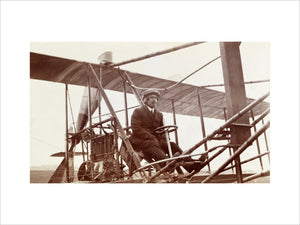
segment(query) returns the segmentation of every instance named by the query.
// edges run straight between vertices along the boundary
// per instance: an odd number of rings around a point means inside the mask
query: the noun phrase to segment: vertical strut
[[[129,129],[128,131],[129,124],[128,111],[127,96],[126,84],[124,80],[123,85],[124,96],[125,112],[125,125],[127,129],[126,128],[126,132],[127,136],[129,133]]]
[[[98,109],[99,121],[100,123],[102,119],[101,116],[101,95],[99,92],[98,101]],[[100,65],[99,78],[99,79],[102,84],[102,68]],[[102,129],[100,128],[99,134],[101,135],[102,133]]]
[[[206,136],[205,127],[203,116],[202,107],[200,93],[199,89],[197,89],[198,104],[199,108],[200,119],[201,125],[203,139]],[[205,151],[205,153],[208,149],[207,142],[204,143]],[[209,162],[207,165],[208,167],[209,172],[211,171]],[[208,153],[207,156],[208,158]]]
[[[259,155],[261,154],[260,147],[258,139],[256,139],[257,150]],[[263,158],[259,157],[260,164],[261,166],[262,171],[263,169],[263,164],[262,159]],[[250,111],[252,119],[254,122],[254,115],[253,110]],[[254,131],[255,133],[256,131],[256,125],[255,124],[253,125]]]
[[[223,108],[224,112],[224,120],[227,121],[227,118],[226,107]],[[230,146],[228,148],[230,158],[232,155],[232,148]],[[233,162],[235,161],[231,161],[232,171],[234,174],[234,167]],[[227,131],[227,128],[226,129]]]
[[[91,101],[91,86],[90,73],[88,73],[88,115],[90,131],[89,133],[90,133],[91,142],[90,147],[90,152],[92,155],[92,141],[93,137],[92,126],[92,118]],[[91,170],[91,176],[94,177],[94,169],[92,165]],[[90,154],[90,159],[88,155],[87,158],[91,160],[91,156]]]
[[[68,85],[66,82],[65,87],[65,104],[66,120],[66,150],[65,154],[66,162],[66,172],[67,182],[70,182],[69,165],[69,143],[68,139],[69,135],[68,128]]]
[[[269,151],[268,142],[267,138],[266,131],[264,131],[264,136],[266,147],[268,153]],[[270,164],[270,154],[268,154],[268,159]],[[262,117],[262,123],[264,126],[264,120]]]
[[[176,115],[175,108],[174,99],[172,99],[172,105],[173,117],[174,125],[178,125],[176,123]],[[177,145],[179,145],[178,140],[178,133],[176,128],[175,133],[175,141]]]
[[[227,109],[230,117],[237,113],[247,105],[247,101],[245,88],[243,74],[242,65],[239,46],[240,46],[240,42],[221,42],[220,45],[221,58],[222,64],[223,76],[225,87],[225,92]],[[231,126],[231,144],[241,144],[247,140],[251,135],[250,128],[246,127],[236,126]],[[242,170],[239,155],[235,159],[236,173],[238,182],[242,184]],[[249,115],[245,115],[238,119],[237,123],[245,124],[249,124]],[[233,148],[234,152],[237,151],[237,148]]]

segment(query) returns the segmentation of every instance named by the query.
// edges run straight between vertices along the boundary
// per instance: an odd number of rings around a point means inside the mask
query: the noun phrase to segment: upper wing
[[[224,109],[226,106],[225,97],[225,93],[218,91],[182,83],[175,87],[162,92],[158,106],[159,111],[172,113],[173,103],[176,114],[179,114],[193,116],[200,116],[199,110],[198,93],[201,95],[202,112],[204,117],[219,119],[224,119]],[[88,63],[57,57],[30,52],[30,78],[34,79],[64,83],[76,85],[86,86],[88,81]],[[165,88],[173,85],[177,82],[164,79],[127,71],[127,73],[134,84],[139,87],[152,88]],[[116,68],[102,68],[102,86],[106,89],[123,92],[123,80]],[[269,103],[264,102],[254,108],[254,115],[259,115],[269,107]],[[91,75],[91,86],[97,87],[95,79]],[[99,73],[99,65],[95,64],[91,64],[97,73]],[[254,99],[248,99],[248,103],[254,101]]]

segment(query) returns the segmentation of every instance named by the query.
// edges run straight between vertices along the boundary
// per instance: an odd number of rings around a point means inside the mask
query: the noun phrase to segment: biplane
[[[48,183],[78,182],[101,183],[105,182],[118,183],[158,182],[183,183],[191,183],[222,182],[227,171],[232,171],[225,182],[236,182],[241,183],[250,181],[259,177],[265,177],[270,175],[270,171],[265,169],[263,158],[268,157],[268,164],[270,159],[267,130],[271,123],[267,121],[270,110],[269,102],[263,101],[269,96],[269,92],[257,99],[246,98],[241,59],[239,48],[240,42],[219,42],[221,55],[215,58],[189,75],[188,77],[219,59],[222,61],[222,66],[224,82],[225,92],[209,89],[214,85],[200,86],[184,83],[184,79],[180,81],[174,81],[129,71],[120,68],[120,66],[154,57],[205,43],[206,42],[193,42],[118,63],[113,62],[111,52],[105,52],[99,58],[99,64],[78,61],[34,52],[30,52],[30,78],[40,80],[65,84],[66,106],[66,151],[52,155],[64,157],[63,159],[50,179]],[[127,101],[128,95],[134,95],[142,108],[141,92],[148,88],[160,90],[161,96],[157,106],[159,111],[172,114],[174,123],[160,128],[157,132],[164,132],[168,138],[173,131],[177,143],[178,141],[176,115],[182,115],[200,117],[203,138],[198,142],[178,156],[172,156],[171,151],[167,159],[160,161],[153,161],[134,149],[128,138],[131,132]],[[82,99],[74,131],[69,131],[68,116],[68,85],[77,85],[85,87],[85,93]],[[202,155],[208,156],[204,166],[208,168],[208,173],[204,175],[197,172],[187,173],[182,171],[182,166],[186,163],[185,158]],[[105,90],[109,90],[124,93],[124,110],[126,117],[126,126],[122,126],[115,110]],[[204,117],[223,120],[223,124],[218,128],[209,134],[205,133]],[[261,170],[253,175],[243,172],[242,166],[257,159],[260,164]],[[97,108],[101,107],[101,101],[104,101],[110,113],[108,118],[103,119],[100,113],[95,121],[93,115]],[[228,158],[221,163],[216,170],[212,171],[209,165],[225,151],[229,152]],[[78,171],[74,171],[74,159],[75,155],[81,155],[83,159]],[[249,149],[251,145],[251,152],[256,151],[256,155],[242,161],[240,156]],[[161,161],[166,162],[166,166],[162,168],[158,166]],[[81,146],[81,151],[75,152],[75,146]],[[175,172],[169,173],[169,167],[176,168]],[[262,138],[266,147],[262,148],[261,140]],[[203,151],[196,153],[194,152],[201,147]]]

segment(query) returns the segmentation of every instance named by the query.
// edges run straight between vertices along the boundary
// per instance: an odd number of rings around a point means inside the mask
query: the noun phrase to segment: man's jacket
[[[163,135],[157,135],[154,130],[158,127],[163,126],[163,114],[155,109],[153,113],[148,110],[149,109],[145,107],[142,107],[135,109],[131,117],[131,122],[132,134],[129,140],[132,144],[135,150],[138,151],[142,150],[143,147],[147,147],[155,145],[159,145],[159,141],[164,141],[165,136]]]

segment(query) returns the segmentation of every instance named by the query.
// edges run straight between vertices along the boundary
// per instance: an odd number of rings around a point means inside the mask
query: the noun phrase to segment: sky
[[[1,224],[139,224],[143,223],[194,224],[299,224],[299,1],[118,1],[1,1]],[[30,184],[29,174],[30,162],[30,138],[33,127],[39,126],[32,119],[30,102],[32,83],[29,78],[29,54],[32,42],[181,42],[204,41],[215,42],[224,41],[261,42],[270,43],[270,71],[265,71],[259,77],[270,76],[271,128],[271,184],[246,184],[240,185],[226,184],[130,185],[99,184],[95,185],[77,184]],[[86,48],[79,49],[70,49],[66,51],[73,58],[80,50],[84,61],[93,60],[107,48],[91,49],[83,54]],[[191,65],[179,72],[164,71],[175,66],[174,63],[165,67],[160,67],[153,75],[163,72],[166,77],[179,79],[179,75],[190,73],[194,69]],[[43,96],[43,101],[58,107],[60,98],[50,98],[57,94],[50,91],[48,97]],[[60,124],[57,117],[65,113],[50,111],[54,114],[53,126]],[[39,95],[45,90],[50,90],[58,84],[49,84],[50,88],[40,87]],[[114,61],[121,61],[120,54],[114,48]],[[162,46],[154,49],[145,49],[143,54],[166,48]],[[128,50],[123,57],[127,59],[141,54],[132,55]],[[200,58],[195,65],[196,68],[208,60]],[[51,128],[42,132],[54,136]],[[216,78],[207,80],[213,82],[221,81]],[[151,216],[148,212],[155,212],[155,216]],[[251,97],[250,89],[246,94]],[[58,139],[64,134],[57,134]],[[177,57],[184,61],[187,58]],[[43,139],[47,143],[56,144]],[[47,117],[39,123],[44,123]],[[201,80],[205,84],[209,81]]]
[[[64,84],[34,80],[30,80],[30,167],[44,166],[42,167],[54,169],[63,158],[50,157],[51,154],[65,150],[65,103]],[[111,51],[113,55],[113,62],[116,63],[175,47],[179,46],[186,43],[158,42],[84,42],[80,43],[76,42],[66,42],[62,43],[48,42],[30,42],[30,51],[39,53],[93,63],[98,63],[97,57],[106,51]],[[192,72],[216,57],[220,56],[219,42],[207,42],[201,44],[138,62],[128,64],[120,67],[126,70],[177,81],[182,79]],[[245,81],[265,80],[270,79],[270,42],[243,42],[240,47],[244,78]],[[180,146],[185,150],[198,142],[202,139],[202,135],[199,117],[177,116],[179,128],[179,136]],[[205,68],[183,82],[196,85],[223,84],[223,80],[221,60],[216,61]],[[71,124],[73,119],[76,121],[83,92],[83,87],[73,85],[69,87],[72,111],[73,115],[69,112],[69,119],[68,123]],[[247,97],[256,98],[260,97],[269,91],[269,82],[265,83],[246,85]],[[124,105],[123,99],[123,95],[112,91],[108,91],[111,100],[115,110],[123,109]],[[223,121],[205,118],[205,122],[207,134],[220,126]],[[165,114],[166,124],[173,124],[172,114]],[[128,104],[135,107],[138,103],[134,97],[130,96]],[[245,169],[260,169],[255,162],[252,166],[247,165]],[[82,162],[82,157],[77,157],[75,167],[78,168]],[[119,117],[124,127],[125,124],[124,117],[124,113],[119,113]],[[217,89],[224,92],[224,87],[214,89]],[[215,164],[215,166],[221,163],[223,158]],[[132,112],[132,109],[129,113],[129,119]],[[200,148],[195,154],[201,152]],[[76,151],[81,151],[79,146]],[[108,109],[102,112],[107,113]],[[96,111],[94,115],[98,114]]]

